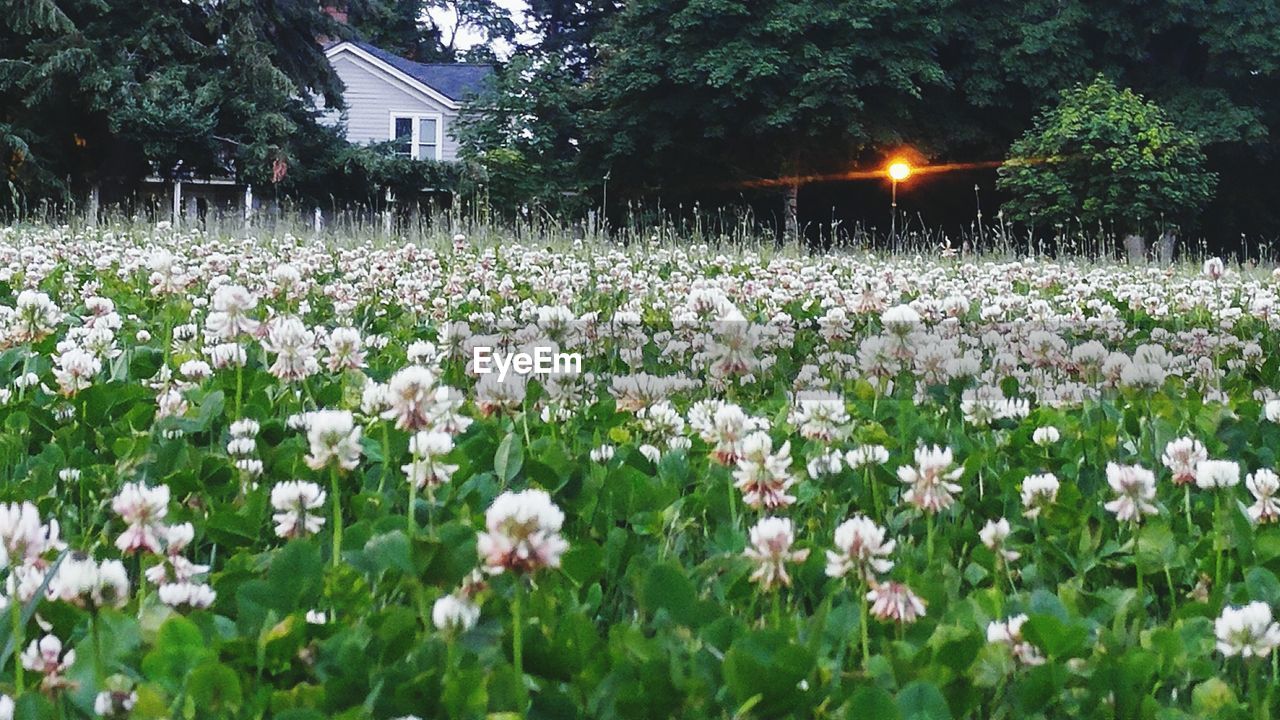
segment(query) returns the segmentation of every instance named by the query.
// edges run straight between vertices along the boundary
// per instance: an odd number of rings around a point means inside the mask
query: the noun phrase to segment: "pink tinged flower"
[[[273,515],[273,520],[276,524],[275,532],[278,537],[285,538],[303,537],[317,533],[325,525],[325,518],[317,511],[322,508],[326,500],[326,493],[315,483],[294,480],[280,483],[272,488],[271,503],[277,513]]]
[[[1280,505],[1275,497],[1280,491],[1280,478],[1273,470],[1263,468],[1247,476],[1246,481],[1246,487],[1255,499],[1254,504],[1247,508],[1248,517],[1255,523],[1271,523],[1280,520]]]
[[[891,621],[903,624],[910,624],[926,614],[926,606],[923,600],[904,584],[893,582],[887,582],[873,587],[866,595],[867,600],[872,603],[871,612],[877,619],[887,622]]]
[[[288,382],[301,380],[319,371],[319,365],[316,359],[315,334],[306,328],[305,324],[298,318],[285,316],[271,322],[263,346],[267,351],[276,355],[274,362],[269,368],[269,372],[280,380]]]
[[[487,573],[496,575],[506,571],[532,573],[544,567],[559,567],[561,555],[568,549],[568,543],[559,535],[565,516],[544,490],[528,489],[520,492],[505,492],[498,496],[486,512],[486,531],[477,534],[477,551]]]
[[[432,372],[424,367],[413,365],[404,368],[394,374],[388,384],[387,401],[390,407],[383,414],[383,418],[395,421],[396,427],[400,429],[414,431],[430,427],[431,423],[429,414],[433,405],[436,378]]]
[[[42,687],[49,690],[65,687],[68,683],[64,674],[75,662],[76,654],[74,649],[68,649],[64,654],[62,641],[51,633],[38,639],[33,639],[26,649],[22,652],[19,659],[25,669],[39,673],[44,676],[42,680]]]
[[[760,520],[749,532],[750,545],[744,552],[744,556],[755,562],[756,568],[750,577],[766,591],[781,586],[788,586],[792,583],[786,568],[786,564],[803,562],[809,555],[809,549],[791,550],[795,539],[791,520],[787,518],[769,517]]]
[[[48,524],[42,522],[37,508],[30,501],[21,503],[0,504],[0,569],[8,564],[21,565],[44,566],[45,556],[49,551],[61,549],[64,545],[59,541],[59,527],[56,520],[50,520]]]
[[[896,547],[896,541],[885,540],[886,530],[865,516],[857,515],[841,523],[836,529],[834,537],[835,550],[827,551],[826,575],[837,579],[853,571],[863,583],[874,584],[877,575],[888,572],[895,563],[887,558]]]
[[[167,514],[170,497],[169,488],[165,485],[149,488],[140,482],[125,484],[112,502],[113,511],[129,525],[116,541],[116,546],[122,553],[129,554],[141,550],[157,554],[162,551],[161,537],[165,530],[164,519]]]
[[[914,452],[915,466],[905,466],[898,468],[897,474],[901,482],[910,486],[903,495],[904,501],[917,507],[926,512],[938,512],[951,506],[955,501],[954,494],[961,492],[961,487],[955,483],[963,474],[963,467],[955,467],[952,452],[949,448],[921,446]]]
[[[987,631],[987,642],[1008,645],[1016,659],[1024,665],[1033,666],[1044,664],[1046,659],[1036,647],[1025,640],[1021,632],[1021,628],[1028,618],[1024,613],[1011,617],[1004,621],[994,621],[988,624]]]
[[[1195,482],[1197,475],[1197,466],[1209,458],[1206,449],[1198,440],[1188,437],[1184,437],[1172,441],[1167,444],[1161,459],[1163,464],[1171,471],[1174,484],[1179,485],[1185,485]]]
[[[1108,483],[1118,497],[1104,504],[1104,508],[1115,515],[1118,522],[1140,522],[1143,515],[1151,515],[1159,513],[1153,502],[1156,496],[1155,479],[1152,472],[1136,465],[1121,465],[1114,463],[1108,463],[1106,474]]]
[[[332,331],[326,340],[325,345],[327,353],[326,365],[331,372],[335,372],[345,369],[358,369],[365,366],[365,357],[363,341],[359,331],[351,327],[339,327]]]
[[[1015,561],[1020,558],[1020,553],[1005,548],[1006,542],[1011,533],[1011,527],[1006,517],[1001,519],[988,521],[979,533],[980,539],[984,546],[1001,557],[1008,562]]]
[[[358,465],[362,450],[360,442],[362,429],[355,425],[352,413],[338,410],[322,410],[308,414],[306,423],[310,452],[305,458],[307,465],[314,470],[322,470],[332,465],[343,471],[355,469]]]
[[[787,492],[796,482],[790,470],[791,459],[789,442],[783,444],[776,453],[772,451],[772,440],[766,432],[756,432],[747,437],[742,443],[742,453],[733,472],[736,487],[742,492],[744,503],[753,508],[775,509],[793,504],[797,499]]]
[[[1240,607],[1229,606],[1224,608],[1221,615],[1215,622],[1216,647],[1220,653],[1227,657],[1239,656],[1247,659],[1253,657],[1266,657],[1280,642],[1280,626],[1273,622],[1271,608],[1264,602],[1255,601]]]

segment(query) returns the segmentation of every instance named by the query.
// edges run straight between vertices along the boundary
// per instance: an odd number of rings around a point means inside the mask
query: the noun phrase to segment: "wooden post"
[[[320,208],[318,207],[314,208],[313,220],[313,229],[315,234],[318,235],[322,232],[322,213]]]
[[[251,226],[251,218],[253,206],[253,190],[251,184],[246,184],[243,201],[243,216],[244,226],[247,231]]]
[[[86,221],[89,227],[97,227],[100,204],[100,188],[99,184],[95,182],[90,187],[87,204],[86,213]]]
[[[176,230],[181,224],[182,200],[182,184],[181,180],[173,180],[172,203],[172,225]]]
[[[390,187],[385,190],[385,201],[386,205],[383,212],[383,231],[385,235],[391,235],[392,231],[392,218],[391,203],[394,202],[394,196]]]

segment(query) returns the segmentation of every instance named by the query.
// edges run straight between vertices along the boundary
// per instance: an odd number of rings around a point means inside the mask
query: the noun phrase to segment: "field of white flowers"
[[[503,245],[317,242],[285,236],[219,237],[161,229],[24,227],[0,232],[0,718],[906,718],[1270,718],[1279,711],[1280,497],[1276,452],[1280,445],[1280,280],[1263,269],[1232,269],[1217,261],[1172,269],[989,259],[767,254],[706,248]],[[584,372],[498,378],[474,373],[475,347],[506,356],[539,346],[581,354]]]

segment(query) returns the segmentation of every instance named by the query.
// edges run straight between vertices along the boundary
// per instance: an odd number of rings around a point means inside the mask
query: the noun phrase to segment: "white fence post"
[[[176,230],[181,224],[182,202],[182,181],[174,179],[173,183],[172,202],[172,225]]]
[[[251,184],[246,184],[243,201],[243,216],[244,226],[247,231],[251,226],[251,219],[253,204],[253,189]]]

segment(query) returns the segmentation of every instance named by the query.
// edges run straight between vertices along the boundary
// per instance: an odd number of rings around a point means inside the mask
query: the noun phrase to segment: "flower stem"
[[[24,690],[24,669],[19,654],[22,648],[24,638],[21,617],[21,604],[18,599],[18,595],[15,591],[10,600],[11,619],[12,627],[14,672],[15,696],[21,695]]]
[[[860,634],[863,671],[867,670],[869,663],[869,634],[868,621],[869,617],[867,595],[868,590],[866,580],[861,580],[859,586],[860,620]]]
[[[522,685],[524,677],[523,668],[523,620],[522,605],[523,583],[518,578],[515,584],[512,605],[512,625],[513,629],[512,642],[513,665]]]
[[[333,541],[332,564],[335,568],[340,564],[343,530],[339,477],[339,472],[336,466],[331,468],[331,485],[333,516]]]

